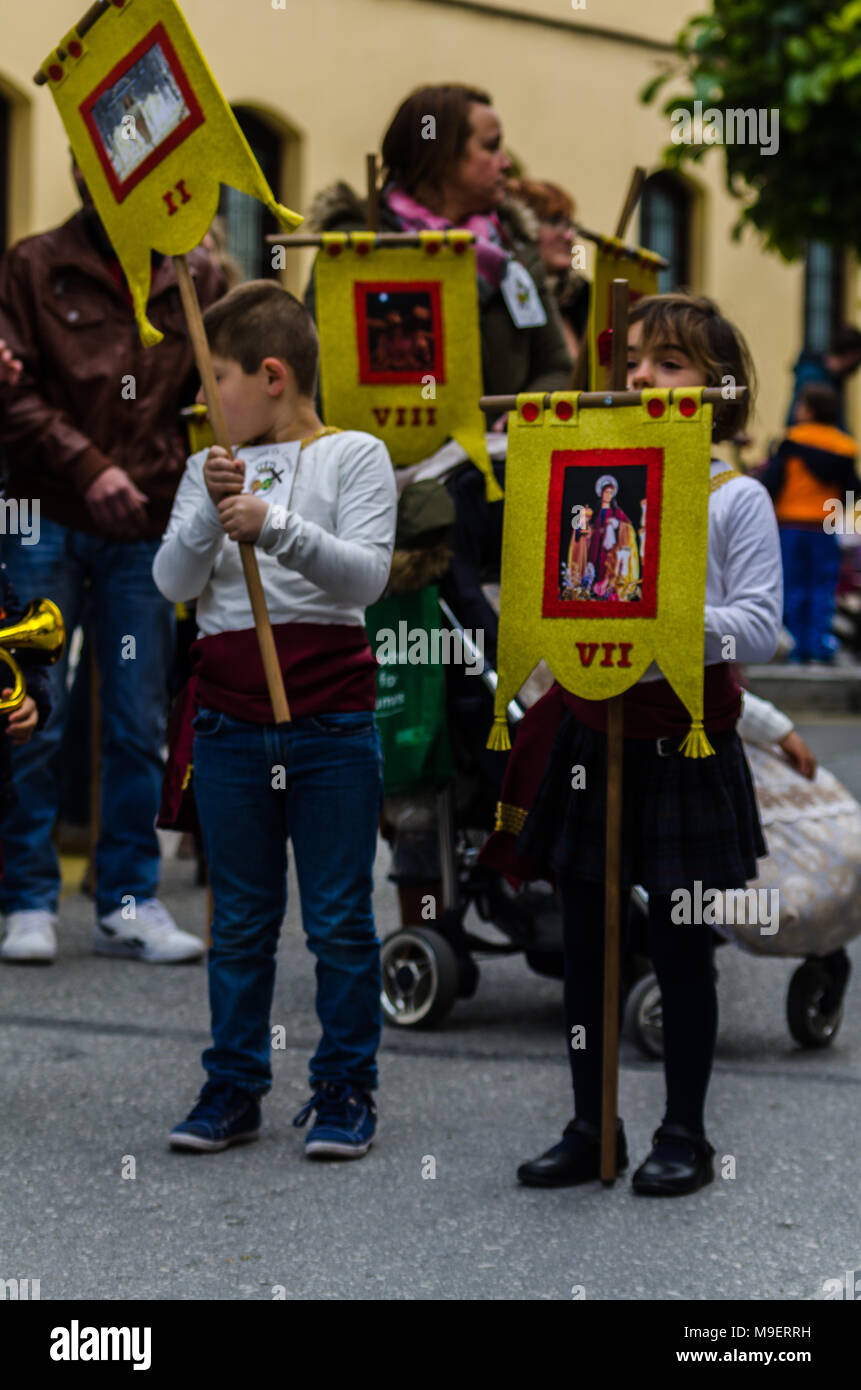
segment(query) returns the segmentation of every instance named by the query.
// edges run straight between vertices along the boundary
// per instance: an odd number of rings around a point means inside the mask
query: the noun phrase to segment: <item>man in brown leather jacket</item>
[[[179,929],[158,899],[159,851],[154,825],[159,800],[173,614],[152,581],[151,567],[188,454],[178,409],[193,400],[194,366],[172,261],[154,254],[148,317],[165,335],[154,349],[141,345],[125,281],[78,169],[73,169],[84,207],[60,227],[17,243],[0,261],[0,336],[23,367],[18,381],[5,391],[0,416],[0,441],[6,461],[6,498],[18,499],[19,532],[2,537],[2,557],[23,600],[43,595],[60,604],[69,633],[78,624],[88,592],[101,687],[102,781],[101,831],[96,853],[95,951],[158,962],[193,959],[202,955],[202,942]],[[51,836],[59,800],[58,757],[67,704],[65,659],[52,669],[53,712],[42,736],[16,753],[13,767],[19,803],[0,828],[6,857],[0,904],[7,921],[0,960],[53,960],[60,871]],[[226,287],[220,269],[200,247],[187,258],[203,309],[220,297]]]

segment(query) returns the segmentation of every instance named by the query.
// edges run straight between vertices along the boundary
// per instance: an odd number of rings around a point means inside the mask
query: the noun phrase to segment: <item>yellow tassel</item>
[[[300,225],[304,220],[304,218],[278,202],[273,200],[268,209],[273,213],[283,226],[294,229]]]
[[[680,749],[684,756],[694,758],[701,758],[714,755],[714,750],[705,733],[702,720],[693,720],[690,729],[683,742]]]
[[[485,481],[485,496],[488,503],[502,500],[504,495],[502,490],[496,480],[495,476],[491,470],[482,469]]]
[[[141,340],[145,347],[152,347],[163,341],[164,335],[157,329],[145,318],[138,318],[138,322]]]
[[[506,714],[494,718],[493,725],[486,746],[489,751],[508,751],[511,746]]]

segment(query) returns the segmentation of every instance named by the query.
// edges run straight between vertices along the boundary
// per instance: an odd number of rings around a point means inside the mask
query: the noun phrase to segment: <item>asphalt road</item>
[[[720,1037],[707,1121],[719,1161],[732,1155],[736,1174],[686,1199],[635,1199],[626,1181],[553,1192],[519,1188],[515,1166],[554,1142],[570,1114],[570,1090],[561,1034],[561,985],[532,974],[520,957],[486,963],[478,991],[432,1033],[384,1033],[378,1142],[362,1162],[330,1166],[306,1162],[292,1117],[306,1098],[307,1060],[316,1041],[312,959],[304,946],[294,890],[282,939],[273,1023],[284,1023],[288,1046],[275,1054],[275,1084],[265,1106],[261,1142],[209,1157],[170,1153],[166,1133],[191,1105],[202,1079],[198,1055],[207,1042],[206,976],[202,966],[154,967],[90,956],[91,903],[75,890],[81,862],[65,861],[70,883],[61,907],[61,957],[53,967],[0,968],[0,1279],[40,1279],[41,1299],[259,1299],[286,1298],[463,1299],[608,1299],[821,1299],[825,1281],[861,1268],[861,948],[850,947],[855,963],[839,1036],[831,1049],[805,1054],[792,1043],[784,1019],[785,993],[795,963],[755,959],[728,947],[720,951]],[[663,1107],[662,1069],[623,1042],[619,1094],[633,1163],[640,1162]],[[861,796],[861,720],[799,723],[815,750]],[[165,863],[163,897],[182,924],[203,935],[205,902],[186,861]],[[377,913],[381,936],[398,925],[385,848],[378,859]]]

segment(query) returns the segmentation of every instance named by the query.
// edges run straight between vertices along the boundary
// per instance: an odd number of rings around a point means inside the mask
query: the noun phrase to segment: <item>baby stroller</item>
[[[479,983],[477,956],[486,960],[522,952],[536,973],[562,978],[562,935],[561,912],[551,884],[532,884],[516,892],[495,871],[479,866],[476,859],[490,830],[498,789],[479,756],[473,756],[454,738],[452,775],[434,794],[442,900],[433,904],[433,918],[406,924],[382,941],[382,1006],[385,1022],[401,1028],[429,1028],[446,1016],[458,998],[472,997]],[[440,617],[460,639],[469,658],[479,664],[483,656],[444,599],[438,598]],[[496,687],[496,673],[485,665],[479,676],[488,699],[475,724],[486,731],[490,726],[492,695]],[[490,924],[507,939],[496,941],[466,926],[465,919],[471,906],[481,922]],[[512,700],[508,711],[513,724],[523,717],[524,709]]]

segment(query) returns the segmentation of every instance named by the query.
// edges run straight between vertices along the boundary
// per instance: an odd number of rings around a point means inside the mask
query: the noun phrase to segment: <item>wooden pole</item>
[[[375,153],[367,153],[366,158],[367,211],[368,230],[376,232],[379,230],[379,195],[377,183],[377,158]]]
[[[642,166],[636,166],[632,173],[624,202],[616,226],[615,235],[617,239],[624,239],[628,225],[639,200],[646,175]],[[589,354],[588,342],[583,342],[572,370],[569,389],[582,391],[588,383]]]
[[[266,244],[283,246],[287,249],[318,248],[324,246],[324,234],[300,234],[268,233],[265,238]],[[375,247],[417,247],[424,244],[421,236],[416,232],[381,232],[376,229],[369,229],[375,232]],[[475,236],[471,233],[464,233],[463,240],[468,244],[474,244]],[[459,233],[463,230],[457,229]]]
[[[92,28],[98,18],[107,12],[111,7],[107,0],[96,0],[74,26],[77,34],[81,37]],[[32,77],[36,85],[45,85],[47,80],[44,74],[41,70]],[[57,51],[60,57],[65,58],[66,52],[59,46]]]
[[[623,743],[623,694],[608,699],[606,790],[604,952],[602,1066],[602,1104],[600,1174],[604,1185],[612,1185],[616,1178],[619,1012],[619,981],[620,947]],[[618,391],[625,388],[627,374],[627,336],[628,282],[623,279],[615,279],[612,288],[612,353],[611,386]]]
[[[184,312],[216,442],[230,452],[231,447],[217,386],[199,304],[185,255],[173,257]],[[268,689],[276,724],[288,723],[291,717],[253,544],[240,542],[239,548],[245,580],[250,599]]]
[[[646,176],[645,168],[637,165],[633,170],[625,200],[616,226],[615,235],[617,239],[624,240],[630,220],[639,201]]]
[[[578,400],[580,409],[635,405],[641,403],[643,394],[640,390],[624,390],[583,392]],[[517,395],[481,396],[479,403],[482,410],[511,410],[516,407]],[[704,403],[716,404],[725,399],[723,388],[704,388],[701,398]],[[670,391],[670,401],[676,401],[686,394],[685,388],[675,388]],[[748,387],[740,385],[733,388],[737,398],[742,398]],[[550,407],[551,393],[544,393],[543,401],[544,407]]]
[[[605,936],[603,1002],[601,1151],[599,1172],[604,1185],[612,1185],[616,1178],[619,1010],[620,917],[621,910],[620,891],[623,753],[623,695],[616,695],[607,702],[607,755],[605,871]]]

